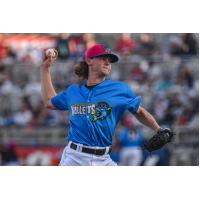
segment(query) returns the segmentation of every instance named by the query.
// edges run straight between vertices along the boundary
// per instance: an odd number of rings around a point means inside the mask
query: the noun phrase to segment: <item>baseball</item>
[[[54,49],[47,49],[46,51],[46,55],[47,57],[51,56],[52,57],[56,57],[56,54]]]

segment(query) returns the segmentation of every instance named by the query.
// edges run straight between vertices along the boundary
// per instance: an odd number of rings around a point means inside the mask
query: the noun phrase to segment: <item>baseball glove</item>
[[[155,151],[153,150],[157,150],[161,148],[167,143],[169,143],[172,139],[174,135],[174,133],[168,128],[163,128],[165,129],[160,129],[157,133],[144,144],[144,148],[150,152]]]

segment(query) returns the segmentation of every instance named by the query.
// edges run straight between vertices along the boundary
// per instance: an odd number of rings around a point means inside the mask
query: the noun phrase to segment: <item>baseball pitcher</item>
[[[160,148],[167,143],[171,141],[173,134],[170,129],[162,129],[151,114],[144,109],[141,105],[141,97],[135,94],[126,83],[105,79],[111,73],[111,64],[116,62],[119,60],[118,56],[102,44],[96,44],[88,49],[85,54],[85,59],[76,65],[74,70],[76,75],[85,80],[85,82],[80,84],[73,84],[59,94],[57,94],[52,83],[50,70],[52,64],[56,59],[58,55],[57,51],[53,49],[47,52],[47,55],[41,67],[41,74],[42,96],[45,107],[51,109],[55,109],[69,112],[70,129],[68,135],[68,143],[63,152],[60,163],[61,166],[91,166],[96,165],[109,166],[113,166],[117,165],[110,157],[113,135],[118,122],[126,110],[130,111],[140,122],[154,130],[155,134],[144,146],[149,152]]]

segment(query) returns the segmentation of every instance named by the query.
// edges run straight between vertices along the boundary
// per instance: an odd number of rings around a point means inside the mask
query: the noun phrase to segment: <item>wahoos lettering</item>
[[[95,114],[95,104],[86,104],[88,105],[82,104],[76,104],[71,106],[72,115],[84,115],[91,114]]]
[[[72,115],[88,115],[92,122],[101,121],[105,119],[111,114],[112,108],[108,103],[104,102],[98,102],[94,104],[77,104],[71,105],[71,111]]]

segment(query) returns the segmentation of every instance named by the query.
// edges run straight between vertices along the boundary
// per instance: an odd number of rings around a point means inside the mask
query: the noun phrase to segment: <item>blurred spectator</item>
[[[69,45],[70,50],[71,58],[75,60],[79,60],[83,58],[84,58],[85,55],[84,54],[86,49],[90,47],[96,43],[93,33],[86,33],[79,35],[80,34],[75,35],[70,38]]]
[[[195,39],[194,34],[190,33],[184,33],[183,35],[182,33],[182,38],[184,46],[184,54],[191,55],[197,55],[198,51],[198,44],[196,38]]]
[[[85,43],[83,39],[83,36],[78,34],[79,35],[74,35],[70,37],[69,47],[70,51],[71,58],[76,61],[77,60],[79,60],[83,58],[84,57],[84,53],[86,48]]]
[[[186,126],[188,124],[189,120],[189,114],[188,110],[184,109],[182,113],[178,116],[177,115],[177,119],[175,121],[176,124],[180,126]]]
[[[170,164],[170,157],[171,155],[168,148],[166,147],[164,147],[160,149],[152,152],[150,153],[145,151],[144,154],[144,159],[142,163],[142,165],[147,166],[169,166]]]
[[[138,48],[138,53],[144,56],[151,56],[155,54],[155,53],[159,53],[157,52],[157,48],[156,43],[152,35],[150,34],[140,34],[139,41],[138,40],[138,45],[137,50]]]
[[[179,56],[184,54],[184,48],[182,39],[179,37],[177,36],[179,35],[171,35],[169,38],[169,53],[174,56]]]
[[[123,33],[119,38],[116,44],[116,49],[120,54],[120,55],[125,57],[130,55],[133,54],[135,46],[135,41],[131,38],[131,34],[129,33]]]
[[[28,100],[24,99],[21,106],[20,110],[13,115],[13,123],[16,125],[21,126],[25,126],[29,124],[29,123],[32,119],[32,113],[30,103]]]
[[[165,117],[167,109],[168,109],[169,102],[167,98],[166,98],[164,94],[160,94],[156,97],[158,98],[155,98],[154,105],[153,104],[154,108],[155,116],[159,123],[163,124],[164,122]]]
[[[38,117],[39,125],[46,126],[52,126],[61,125],[65,124],[65,126],[67,122],[63,120],[65,119],[64,118],[62,114],[60,113],[62,112],[58,112],[54,110],[51,110],[44,108],[41,111],[41,112]]]
[[[11,79],[11,77],[9,77],[9,75],[6,71],[4,67],[0,67],[0,94],[3,95],[8,95],[14,93],[16,93],[14,92],[19,90],[20,89],[16,86],[15,86]]]
[[[169,37],[170,51],[171,54],[177,56],[182,56],[186,55],[190,56],[193,55],[197,55],[198,51],[198,44],[196,38],[195,39],[194,34],[189,33],[185,33],[180,35],[182,36],[180,37],[177,35],[173,35]]]
[[[28,156],[25,162],[26,165],[31,166],[48,166],[52,163],[51,162],[52,157],[50,153],[48,153],[40,151],[36,151],[34,152],[29,155]]]
[[[41,126],[40,125],[44,122],[41,122],[41,117],[40,117],[42,112],[43,112],[44,107],[42,101],[40,101],[40,105],[37,106],[39,107],[33,107],[32,114],[33,115],[29,125],[34,128],[35,127]],[[43,118],[42,119],[43,121]]]
[[[12,77],[9,74],[5,66],[1,65],[3,66],[0,66],[0,105],[1,103],[0,110],[0,118],[2,112],[2,118],[5,113],[6,113],[6,115],[10,112],[16,111],[16,110],[21,102],[21,98],[20,100],[22,94],[21,90],[18,85],[14,85]]]
[[[190,68],[184,65],[181,65],[178,70],[177,74],[176,81],[177,84],[182,86],[186,85],[188,88],[192,88],[194,84],[194,78],[192,72]]]
[[[7,46],[5,45],[5,41],[4,34],[0,34],[0,62],[7,57],[7,52],[8,54],[7,50]]]
[[[6,40],[5,36],[2,34],[0,34],[0,63],[7,64],[13,64],[15,59],[16,59],[16,55],[15,53],[7,43]]]
[[[165,124],[169,125],[169,126],[173,124],[176,120],[179,115],[180,117],[180,115],[183,111],[183,109],[180,99],[178,95],[174,94],[173,96],[169,96],[169,103],[165,113],[164,120],[163,120]]]
[[[32,119],[32,113],[31,109],[30,104],[26,98],[24,98],[21,105],[20,110],[14,113],[10,116],[7,117],[0,121],[3,121],[3,124],[1,125],[12,126],[10,125],[23,126],[27,126]]]
[[[18,158],[16,152],[16,145],[13,143],[12,143],[5,145],[1,145],[0,148],[0,165],[7,166],[14,166],[19,165]]]
[[[175,85],[174,84],[172,80],[171,79],[171,74],[167,72],[168,73],[165,73],[161,76],[163,76],[163,79],[158,82],[158,86],[157,90],[161,92],[166,92],[171,88]]]
[[[59,34],[59,35],[57,39],[56,47],[58,51],[58,58],[60,59],[64,59],[64,60],[69,58],[70,56],[69,41],[69,34],[67,33],[63,33]]]
[[[51,47],[55,47],[55,43],[56,39],[46,34],[2,34],[4,37],[3,43],[4,49],[4,53],[6,48],[6,58],[4,58],[4,63],[7,64],[13,64],[17,62],[29,64],[40,64],[42,60],[42,52],[43,50]]]
[[[132,116],[126,115],[122,121],[122,123],[124,127],[119,134],[118,138],[121,149],[120,154],[120,164],[122,165],[129,166],[133,165],[132,166],[140,165],[143,159],[142,146],[143,146],[144,138],[143,134],[142,134],[140,129],[134,125]]]
[[[86,33],[84,34],[83,35],[83,40],[85,44],[86,49],[90,48],[92,46],[96,43],[94,36],[94,34],[90,33]]]
[[[33,80],[34,81],[29,81],[25,86],[23,90],[24,97],[25,96],[27,96],[32,107],[34,107],[34,108],[39,106],[40,105],[41,95],[41,86],[40,82],[35,81]]]
[[[139,82],[140,84],[145,78],[145,74],[146,76],[145,72],[140,65],[141,64],[137,64],[137,65],[132,67],[131,74],[132,79]]]

